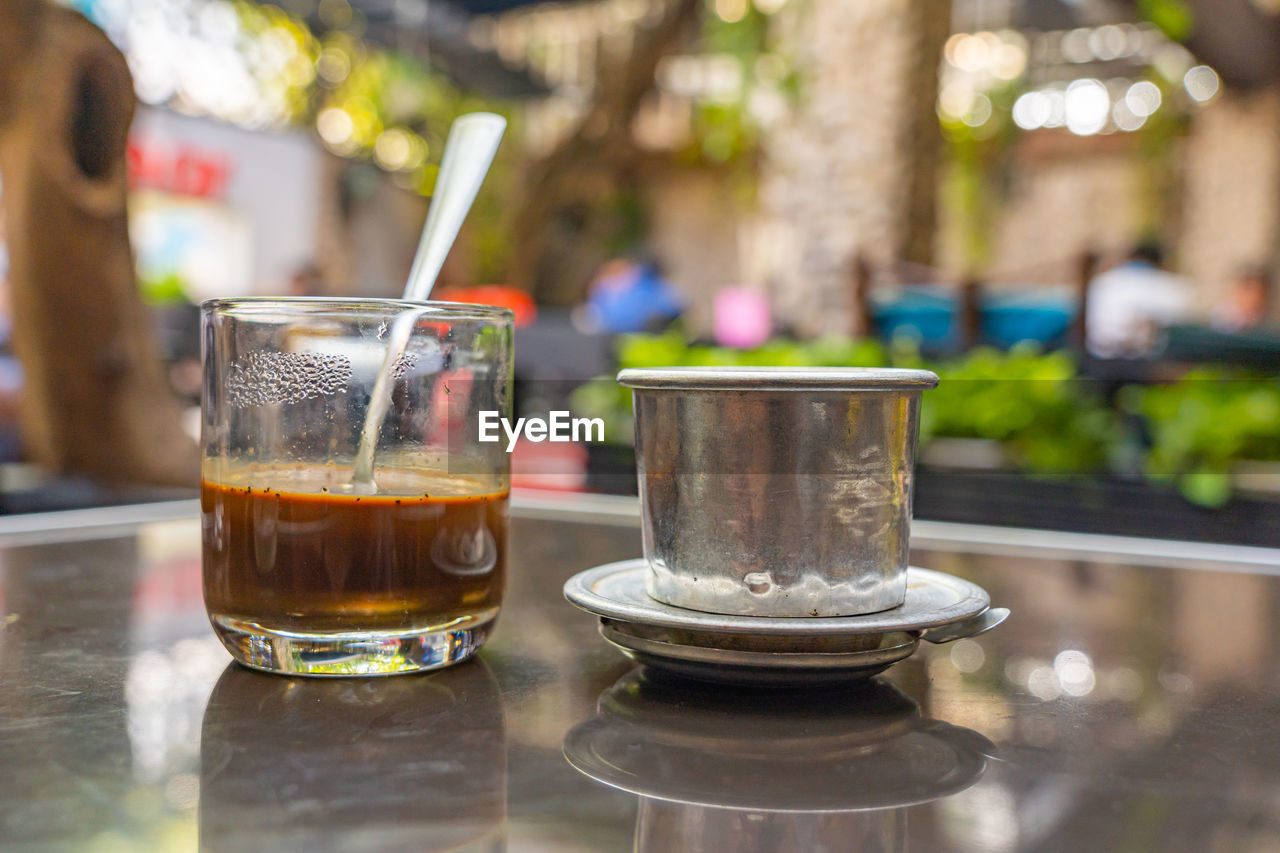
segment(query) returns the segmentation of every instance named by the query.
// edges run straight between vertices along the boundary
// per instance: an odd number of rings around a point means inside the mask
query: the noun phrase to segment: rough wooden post
[[[851,296],[851,317],[850,332],[853,337],[864,337],[872,335],[875,330],[870,305],[870,293],[872,281],[872,272],[869,264],[863,253],[857,253],[854,258],[850,274]]]
[[[1078,258],[1075,287],[1076,291],[1076,312],[1071,331],[1071,344],[1080,352],[1085,352],[1087,343],[1088,319],[1087,309],[1089,289],[1098,267],[1099,257],[1094,250],[1085,250]]]
[[[157,356],[151,324],[138,295],[127,229],[125,145],[134,106],[132,83],[124,58],[103,33],[77,13],[39,0],[0,0],[0,174],[3,178],[14,314],[14,347],[24,370],[23,426],[26,448],[34,460],[54,470],[86,474],[102,480],[196,485],[198,461],[195,445],[181,428],[179,405],[170,391]]]
[[[963,350],[971,349],[982,342],[982,325],[981,308],[982,286],[980,281],[975,277],[970,276],[961,283],[960,288],[958,310],[958,318],[960,325],[960,345]]]
[[[785,224],[795,236],[794,246],[778,271],[778,312],[787,324],[816,333],[845,332],[852,322],[845,312],[849,257],[859,249],[874,263],[932,263],[940,137],[936,111],[938,67],[944,43],[950,34],[950,3],[937,0],[811,0],[787,3],[770,22],[770,33],[781,53],[790,57],[804,85],[786,115],[763,136],[759,188],[759,211],[765,221]]]

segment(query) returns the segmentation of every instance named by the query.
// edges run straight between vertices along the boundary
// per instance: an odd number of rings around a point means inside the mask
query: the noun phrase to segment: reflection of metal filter
[[[860,688],[805,696],[670,684],[643,676],[637,669],[601,695],[596,716],[571,730],[564,743],[565,756],[576,769],[602,783],[640,795],[636,850],[691,849],[688,841],[697,838],[699,849],[738,850],[809,849],[905,849],[906,807],[946,797],[968,788],[980,778],[995,747],[977,732],[921,717],[916,703],[892,686],[876,680]]]

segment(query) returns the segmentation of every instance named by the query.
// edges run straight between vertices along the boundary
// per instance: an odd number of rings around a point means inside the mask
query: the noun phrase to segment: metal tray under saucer
[[[864,680],[914,653],[920,639],[940,643],[977,635],[997,626],[1009,615],[1006,608],[990,608],[988,594],[974,584],[946,574],[918,568],[909,568],[907,597],[902,606],[877,613],[845,617],[760,617],[705,613],[667,605],[650,598],[645,591],[646,561],[638,559],[604,565],[575,575],[563,588],[568,601],[600,618],[600,634],[636,662],[700,680],[725,683],[792,686]]]

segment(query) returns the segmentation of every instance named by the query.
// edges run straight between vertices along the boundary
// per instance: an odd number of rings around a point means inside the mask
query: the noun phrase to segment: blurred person
[[[1269,271],[1260,265],[1241,268],[1232,283],[1226,301],[1221,306],[1214,319],[1214,327],[1220,331],[1231,333],[1252,330],[1267,324],[1272,284]]]
[[[13,320],[11,294],[8,279],[9,257],[5,234],[3,215],[0,215],[0,462],[17,461],[21,456],[21,446],[19,430],[19,399],[22,387],[22,368],[12,350],[12,330]]]
[[[12,343],[13,314],[10,289],[6,275],[7,256],[0,257],[0,462],[13,462],[21,459],[21,443],[19,417],[20,396],[23,384],[22,366],[13,352]],[[3,255],[3,243],[0,243],[0,255]]]
[[[1086,306],[1088,350],[1094,355],[1105,358],[1141,357],[1153,354],[1159,330],[1190,318],[1192,304],[1190,283],[1183,277],[1163,269],[1163,251],[1156,243],[1141,243],[1132,250],[1125,261],[1098,275],[1090,282]]]
[[[659,265],[653,258],[617,258],[604,263],[590,285],[584,313],[585,323],[594,330],[609,333],[645,332],[659,331],[683,314],[684,305],[675,289],[662,275]]]

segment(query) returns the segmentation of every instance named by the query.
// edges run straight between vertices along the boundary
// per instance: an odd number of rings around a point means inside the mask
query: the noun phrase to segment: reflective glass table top
[[[0,523],[0,850],[87,850],[472,850],[1267,851],[1280,849],[1280,555],[1263,550],[917,523],[911,562],[977,582],[1014,615],[989,635],[922,649],[861,689],[753,690],[685,683],[637,668],[598,636],[596,620],[565,603],[560,590],[568,576],[597,564],[639,556],[634,501],[525,499],[515,504],[508,601],[492,640],[474,662],[432,674],[368,680],[306,680],[264,675],[232,665],[207,624],[200,597],[198,521],[190,504]]]

